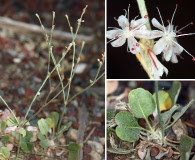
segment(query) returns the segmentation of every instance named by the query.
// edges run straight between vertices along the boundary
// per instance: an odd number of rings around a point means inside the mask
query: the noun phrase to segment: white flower
[[[141,18],[137,20],[131,20],[131,23],[128,22],[130,21],[126,17],[126,15],[121,15],[117,20],[119,24],[119,25],[122,29],[111,27],[115,29],[107,31],[106,35],[108,39],[112,39],[108,42],[111,42],[111,45],[114,47],[119,47],[123,45],[126,41],[127,38],[127,42],[128,45],[127,52],[129,47],[130,52],[134,54],[139,53],[140,51],[139,43],[138,42],[135,38],[153,39],[159,37],[159,31],[154,31],[146,30],[145,22],[146,24],[147,20],[148,15],[144,16],[146,18]],[[128,10],[129,12],[129,9]]]
[[[163,52],[164,59],[167,61],[172,61],[170,62],[176,63],[178,62],[177,57],[177,55],[180,55],[183,51],[183,50],[189,54],[189,55],[193,57],[193,60],[195,60],[194,56],[192,55],[180,45],[178,43],[176,39],[178,37],[182,36],[195,34],[195,33],[183,34],[176,35],[178,34],[176,33],[180,33],[180,31],[192,23],[190,23],[187,25],[176,31],[176,26],[174,30],[174,26],[172,23],[176,10],[178,6],[177,4],[176,7],[172,17],[171,22],[168,19],[168,23],[169,23],[167,27],[164,26],[160,12],[158,8],[157,8],[162,22],[162,26],[154,17],[152,20],[152,24],[157,28],[161,30],[161,33],[159,33],[159,37],[160,35],[161,37],[156,43],[153,48],[153,52],[157,55]]]

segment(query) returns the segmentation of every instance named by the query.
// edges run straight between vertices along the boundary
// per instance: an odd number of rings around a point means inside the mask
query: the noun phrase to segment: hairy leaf
[[[132,112],[136,118],[142,118],[147,119],[148,116],[152,114],[155,110],[156,107],[155,102],[151,93],[141,88],[136,88],[138,89],[135,89],[131,91],[130,90],[129,97],[129,101],[130,107]]]
[[[125,111],[122,111],[118,113],[115,117],[116,124],[119,125],[116,128],[116,133],[119,138],[126,141],[130,142],[134,142],[138,140],[139,139],[141,127],[139,125],[137,121],[130,113]]]

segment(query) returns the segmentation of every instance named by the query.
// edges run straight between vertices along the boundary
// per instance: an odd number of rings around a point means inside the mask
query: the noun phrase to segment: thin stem
[[[1,96],[0,97],[0,98],[8,109],[12,114],[17,122],[18,126],[19,124],[19,123],[15,115],[9,106]]]
[[[145,1],[143,0],[137,0],[138,5],[140,12],[141,16],[143,17],[147,15],[148,16],[147,20],[148,18],[148,20],[146,24],[146,25],[149,30],[151,30],[151,25],[150,27],[149,18],[148,13],[146,8]]]
[[[161,115],[159,103],[158,92],[158,81],[155,81],[155,87],[156,101],[158,115],[160,128],[161,128],[162,136],[162,143],[164,143],[164,134],[163,121]]]

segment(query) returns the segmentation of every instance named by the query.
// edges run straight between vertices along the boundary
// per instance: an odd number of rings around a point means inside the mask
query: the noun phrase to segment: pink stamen
[[[189,24],[194,25],[194,23],[192,22]]]
[[[182,34],[181,30],[180,32],[177,32],[178,34]]]
[[[136,46],[139,47],[139,43],[136,43]]]
[[[130,32],[132,29],[132,27],[129,27]]]
[[[132,48],[132,51],[136,50],[134,49],[136,48]]]
[[[148,15],[145,15],[144,18],[148,18]]]
[[[178,4],[176,4],[176,8],[178,8]]]
[[[195,61],[195,57],[193,57],[192,60]]]
[[[170,23],[170,19],[167,19],[167,22]]]

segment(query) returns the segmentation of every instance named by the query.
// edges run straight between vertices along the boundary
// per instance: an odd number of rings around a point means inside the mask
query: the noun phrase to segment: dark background
[[[133,54],[127,52],[127,46],[126,42],[122,47],[112,47],[110,43],[107,46],[107,79],[147,79],[148,77],[146,73],[140,64],[140,63]],[[195,22],[195,18],[194,1],[192,0],[145,0],[150,20],[155,17],[160,23],[160,18],[156,6],[160,9],[164,24],[167,25],[166,20],[171,18],[175,8],[176,4],[180,5],[179,6],[176,13],[174,18],[173,23],[177,25],[179,30],[181,28],[190,22]],[[184,52],[180,55],[184,58],[177,57],[179,62],[175,64],[170,62],[162,61],[162,54],[158,55],[158,58],[161,62],[169,71],[168,75],[167,77],[164,72],[162,79],[191,79],[195,78],[195,73],[192,68],[195,66],[195,62],[192,61],[192,57]],[[130,19],[134,19],[135,16],[140,15],[138,7],[136,0],[129,0],[117,1],[107,0],[107,27],[119,27],[118,22],[113,18],[115,17],[117,18],[121,15],[125,15],[125,11],[123,9],[127,9],[130,2],[130,8],[129,15]],[[195,55],[195,48],[194,50],[195,42],[195,36],[189,36],[179,37],[178,41],[180,45],[193,55]],[[184,33],[190,33],[195,32],[195,26],[190,26],[181,31]],[[152,29],[156,29],[156,28],[152,26]]]

